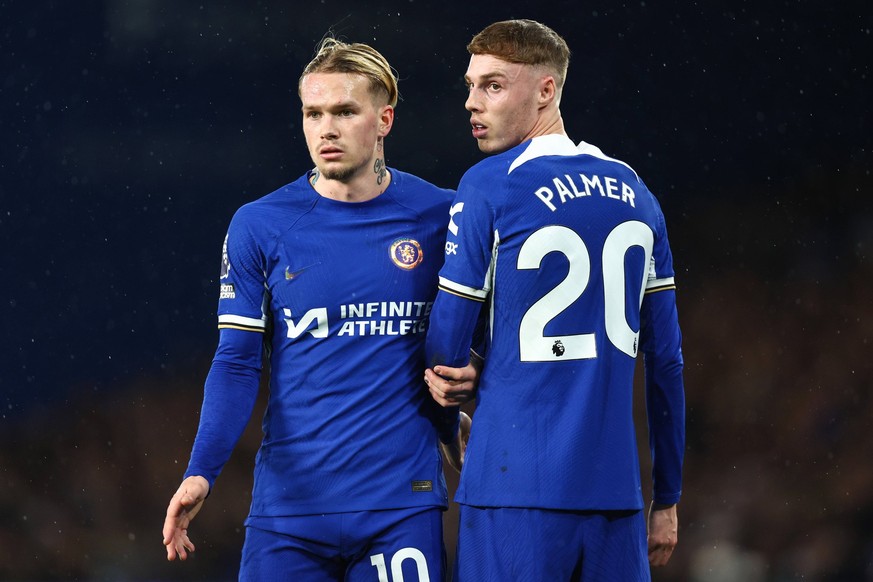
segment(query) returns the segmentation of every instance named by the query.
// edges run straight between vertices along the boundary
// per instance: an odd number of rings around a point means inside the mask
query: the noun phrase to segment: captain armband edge
[[[645,294],[655,293],[656,292],[668,290],[676,290],[675,280],[671,277],[670,278],[653,280],[648,284],[645,290]]]
[[[260,319],[225,314],[219,316],[218,325],[218,329],[234,329],[246,331],[250,331],[263,333],[266,326],[264,320]]]
[[[440,276],[439,280],[438,289],[445,292],[467,299],[482,303],[485,301],[488,295],[488,291],[458,284],[450,281]]]

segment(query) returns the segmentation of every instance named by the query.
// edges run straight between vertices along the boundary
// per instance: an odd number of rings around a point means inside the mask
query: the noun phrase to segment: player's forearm
[[[431,312],[426,343],[426,361],[429,367],[442,365],[459,368],[466,366],[470,360],[470,349],[481,304],[440,290]]]
[[[441,365],[459,368],[466,366],[470,360],[470,348],[481,304],[444,292],[440,291],[431,312],[426,343],[426,361],[429,367]],[[444,444],[452,442],[456,437],[459,425],[459,407],[446,407],[436,412],[436,424],[440,441]]]
[[[260,350],[261,334],[234,330],[222,330],[222,337],[204,386],[204,397],[201,413],[200,422],[185,477],[196,475],[206,478],[211,490],[217,477],[242,434],[252,414],[260,381]],[[241,357],[242,352],[248,356]]]
[[[673,290],[653,294],[645,300],[643,347],[645,355],[646,397],[649,425],[649,436],[653,467],[654,501],[659,504],[670,505],[678,502],[681,494],[682,467],[685,442],[685,406],[681,338]]]
[[[654,494],[653,500],[658,504],[671,505],[678,502],[681,494],[682,468],[685,443],[685,418],[684,395],[680,374],[679,378],[647,380],[647,403],[650,447],[653,467],[652,471]]]

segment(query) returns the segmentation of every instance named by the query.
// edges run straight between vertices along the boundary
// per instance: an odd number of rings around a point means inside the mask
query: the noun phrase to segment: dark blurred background
[[[466,168],[480,159],[463,108],[467,41],[487,23],[521,16],[543,21],[565,36],[574,54],[561,108],[571,138],[590,142],[633,166],[663,203],[675,258],[686,364],[688,440],[679,547],[670,565],[655,572],[655,580],[700,581],[873,580],[873,396],[873,300],[870,104],[873,8],[868,0],[749,2],[428,2],[274,1],[191,3],[166,0],[0,2],[0,216],[2,325],[0,351],[0,580],[235,580],[260,420],[255,417],[191,532],[198,552],[186,563],[167,564],[159,536],[167,502],[179,483],[197,424],[202,385],[217,338],[215,318],[220,247],[234,209],[298,177],[311,165],[302,139],[296,78],[325,32],[377,46],[399,71],[402,98],[386,151],[389,164],[453,188]],[[449,549],[454,544],[455,507],[446,516]],[[644,417],[639,410],[642,457],[647,458]]]

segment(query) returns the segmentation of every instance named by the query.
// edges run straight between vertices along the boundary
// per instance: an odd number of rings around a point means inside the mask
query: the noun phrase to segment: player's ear
[[[557,97],[557,88],[555,80],[552,75],[546,75],[541,78],[539,88],[538,100],[541,108],[546,106],[553,102]]]
[[[394,108],[390,105],[385,105],[380,109],[378,129],[379,136],[383,137],[387,136],[393,126],[394,116]]]

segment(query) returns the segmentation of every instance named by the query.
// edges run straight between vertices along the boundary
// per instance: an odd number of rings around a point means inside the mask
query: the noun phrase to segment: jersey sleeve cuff
[[[263,332],[266,327],[266,320],[263,318],[259,319],[246,317],[230,314],[221,314],[218,318],[218,329],[237,329],[249,331]]]

